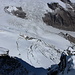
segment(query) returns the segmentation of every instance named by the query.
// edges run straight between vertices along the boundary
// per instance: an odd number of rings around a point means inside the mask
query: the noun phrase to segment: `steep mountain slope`
[[[43,21],[48,25],[50,25],[57,28],[71,31],[75,31],[75,3],[73,3],[69,0],[59,0],[65,4],[65,9],[61,4],[60,5],[58,1],[58,3],[56,2],[51,3],[47,3],[48,7],[53,11],[51,12],[49,12],[45,14],[45,17],[43,17]]]
[[[66,54],[63,52],[60,58],[60,63],[58,64],[52,65],[51,68],[47,69],[49,70],[48,75],[74,75],[75,73],[75,54],[74,49],[75,51],[75,45],[72,50],[71,46],[70,48],[69,46],[69,50]],[[69,53],[69,51],[70,51],[70,52]]]
[[[50,26],[48,26],[43,22],[42,17],[44,17],[44,15],[47,11],[51,11],[51,12],[53,11],[49,9],[47,5],[47,3],[48,3],[52,2],[56,0],[52,0],[22,0],[1,0],[0,3],[0,47],[7,48],[5,49],[9,50],[9,54],[10,56],[14,56],[18,57],[22,59],[31,65],[35,67],[40,67],[47,68],[51,66],[53,64],[55,64],[59,62],[60,60],[61,52],[62,54],[63,50],[65,50],[70,46],[74,45],[74,43],[72,43],[67,39],[66,39],[58,34],[59,33],[61,32],[70,34],[71,35],[74,37],[75,37],[75,32],[66,31],[57,29]],[[17,7],[21,7],[24,12],[26,13],[26,17],[24,18],[23,19],[16,16],[15,15],[6,13],[4,10],[4,8],[7,6],[12,7],[10,6]],[[59,0],[55,1],[57,2],[63,6],[65,4]],[[11,13],[11,11],[9,12]],[[65,9],[65,6],[64,7]]]

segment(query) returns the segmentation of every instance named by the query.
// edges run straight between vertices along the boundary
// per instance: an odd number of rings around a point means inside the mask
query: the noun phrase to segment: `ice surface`
[[[53,64],[54,63],[58,63],[59,61],[60,56],[62,51],[68,48],[68,46],[72,45],[69,41],[62,37],[57,34],[61,32],[67,33],[69,33],[74,36],[75,36],[75,32],[66,31],[57,29],[50,26],[47,26],[42,20],[43,15],[44,17],[45,12],[50,11],[52,11],[48,8],[47,3],[49,3],[54,1],[56,0],[50,0],[52,1],[48,0],[0,0],[0,47],[2,47],[9,50],[9,55],[12,56],[16,56],[22,58],[23,60],[36,67],[40,67],[47,68]],[[19,6],[17,7],[21,6],[26,13],[27,19],[21,19],[16,17],[12,15],[10,15],[4,12],[4,7],[6,6]],[[64,7],[66,6],[61,2],[59,0],[55,1],[58,2]],[[14,8],[10,7],[9,11],[11,12],[11,10],[15,9],[16,11],[16,8]],[[28,36],[30,39],[31,37],[33,38],[29,40],[24,36]],[[60,52],[57,52],[58,51]]]

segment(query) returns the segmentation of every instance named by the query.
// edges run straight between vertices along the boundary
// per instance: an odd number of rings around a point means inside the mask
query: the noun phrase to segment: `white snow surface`
[[[0,55],[4,54],[8,54],[7,53],[8,50],[4,48],[0,47]]]
[[[66,31],[57,29],[50,26],[47,26],[42,20],[42,18],[47,11],[52,11],[47,7],[47,3],[50,3],[54,1],[54,2],[59,2],[61,5],[65,7],[65,5],[61,2],[58,0],[55,1],[56,0],[0,0],[0,47],[4,48],[8,50],[9,50],[9,55],[11,56],[15,56],[21,58],[25,61],[31,65],[35,67],[40,67],[47,68],[53,64],[58,63],[59,61],[60,56],[62,51],[67,49],[68,47],[72,45],[69,41],[62,37],[57,34],[61,32],[72,34],[70,35],[75,36],[75,32]],[[10,15],[4,12],[4,7],[7,6],[15,6],[13,7],[17,6],[17,7],[21,6],[26,13],[27,19],[22,19],[12,15]],[[26,36],[30,38],[29,39],[27,38],[26,37]],[[60,51],[60,53],[58,52],[56,51]],[[9,10],[11,10],[10,8]]]
[[[8,7],[10,8],[6,9],[10,12],[12,12],[14,9],[14,11],[19,10],[15,7],[11,6]]]

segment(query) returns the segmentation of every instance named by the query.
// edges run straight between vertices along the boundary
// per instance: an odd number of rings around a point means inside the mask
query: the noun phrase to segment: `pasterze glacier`
[[[75,75],[75,0],[0,0],[0,75]]]

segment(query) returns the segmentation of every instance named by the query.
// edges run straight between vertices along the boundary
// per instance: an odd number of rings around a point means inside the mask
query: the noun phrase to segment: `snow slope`
[[[48,3],[49,1],[49,3],[54,1],[55,0],[48,1],[50,0],[0,0],[0,47],[1,47],[5,48],[9,50],[9,54],[10,56],[14,56],[18,57],[22,59],[31,65],[33,65],[35,67],[40,67],[47,68],[53,64],[58,63],[59,61],[60,56],[62,51],[68,48],[68,46],[71,46],[72,45],[69,41],[62,37],[57,34],[61,32],[72,34],[71,35],[75,36],[75,32],[73,32],[65,31],[54,28],[50,26],[48,26],[42,21],[42,17],[43,17],[45,12],[50,11],[52,11],[48,8],[46,3]],[[4,12],[4,7],[6,6],[19,6],[17,7],[21,6],[25,12],[27,17],[24,19],[22,19],[12,15],[10,15]],[[63,6],[64,4],[58,0],[55,2],[59,2]]]

